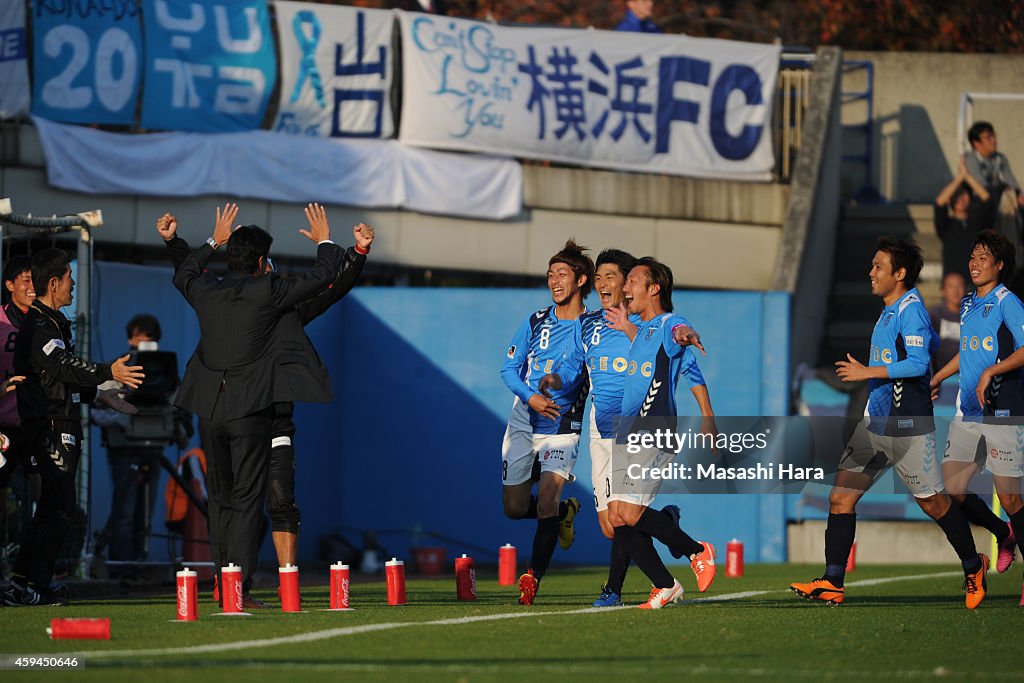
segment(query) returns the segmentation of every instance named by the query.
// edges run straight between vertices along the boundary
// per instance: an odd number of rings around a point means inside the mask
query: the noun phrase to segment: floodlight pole
[[[44,218],[13,214],[10,198],[2,198],[0,202],[0,273],[3,268],[2,253],[3,225],[7,223],[46,233],[66,232],[76,229],[79,233],[77,248],[78,272],[75,321],[77,347],[76,351],[82,358],[89,358],[91,347],[91,325],[94,313],[91,290],[94,252],[91,229],[103,224],[102,213],[98,210],[67,216]],[[80,504],[84,503],[86,514],[86,536],[80,563],[80,574],[87,578],[90,558],[91,532],[91,494],[90,477],[91,469],[90,416],[88,404],[82,404],[80,417],[82,429],[81,454],[76,480],[77,498]]]

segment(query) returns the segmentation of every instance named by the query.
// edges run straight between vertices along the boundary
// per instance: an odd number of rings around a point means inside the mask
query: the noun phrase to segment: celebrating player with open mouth
[[[533,604],[540,581],[546,572],[557,543],[567,550],[574,540],[573,519],[580,505],[574,497],[560,502],[561,490],[570,479],[578,454],[578,445],[586,393],[581,377],[563,389],[541,392],[537,385],[542,376],[553,371],[565,354],[567,344],[573,339],[579,316],[586,311],[582,302],[593,286],[594,264],[581,247],[571,240],[550,259],[547,280],[554,304],[531,314],[521,324],[510,344],[501,371],[502,379],[516,396],[502,444],[502,476],[504,512],[511,519],[537,518],[529,571],[519,578],[520,604]],[[539,479],[537,496],[531,495],[533,483]]]
[[[614,529],[614,543],[630,556],[654,584],[649,599],[638,607],[645,609],[658,609],[682,598],[683,588],[667,569],[654,548],[652,538],[656,538],[670,549],[674,557],[688,556],[697,579],[699,591],[705,591],[715,578],[715,550],[710,543],[696,541],[680,528],[672,516],[650,508],[662,480],[635,480],[628,476],[629,465],[638,463],[655,468],[669,455],[655,449],[649,449],[637,455],[628,455],[623,445],[630,432],[644,428],[642,418],[676,415],[675,391],[680,374],[688,381],[704,418],[702,430],[712,432],[716,430],[708,391],[692,350],[686,347],[695,340],[690,322],[672,312],[672,273],[668,267],[648,256],[638,260],[626,279],[624,297],[628,307],[608,310],[609,326],[629,334],[634,329],[626,314],[638,315],[639,321],[629,351],[613,461],[609,517]]]
[[[951,425],[942,469],[949,495],[957,500],[971,521],[990,530],[1000,543],[996,571],[1005,572],[1013,562],[1015,544],[1024,552],[1024,504],[1021,497],[1021,479],[1024,474],[1024,429],[1021,424],[1024,413],[1024,388],[1021,368],[1024,364],[1024,303],[1005,286],[1015,268],[1015,249],[1009,239],[993,232],[983,232],[978,236],[969,261],[969,271],[976,290],[961,302],[961,351],[932,379],[933,388],[953,374],[959,371],[958,417]],[[978,496],[966,492],[970,479],[979,468],[990,470],[999,500],[1011,519],[1008,526],[992,512]],[[983,439],[982,458],[976,457]],[[1023,588],[1020,605],[1024,606]]]
[[[621,542],[616,542],[608,508],[611,495],[611,462],[628,363],[627,359],[636,328],[641,322],[639,314],[629,314],[622,325],[628,332],[609,326],[605,314],[624,305],[624,286],[629,273],[638,259],[619,249],[605,249],[597,258],[595,288],[600,298],[602,309],[581,316],[574,347],[557,373],[545,376],[539,384],[542,390],[550,386],[558,388],[574,381],[577,372],[586,372],[589,377],[592,402],[590,417],[590,450],[594,499],[602,532],[612,542],[608,578],[593,606],[607,607],[620,605],[623,584],[631,559]],[[694,344],[703,350],[699,336],[689,328],[679,332],[680,344]],[[662,509],[674,526],[678,524],[680,512],[677,506],[669,505]]]

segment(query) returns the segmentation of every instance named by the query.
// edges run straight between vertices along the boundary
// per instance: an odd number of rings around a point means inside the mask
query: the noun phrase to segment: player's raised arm
[[[635,338],[638,328],[629,319],[629,312],[625,302],[615,307],[606,309],[604,314],[608,327],[623,332],[631,341]]]
[[[676,344],[683,346],[694,346],[700,350],[703,355],[706,355],[706,351],[703,345],[699,334],[689,325],[680,323],[676,325],[671,329],[672,337]]]

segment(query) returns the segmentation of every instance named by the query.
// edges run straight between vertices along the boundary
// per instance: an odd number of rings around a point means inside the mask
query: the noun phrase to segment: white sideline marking
[[[704,597],[688,598],[684,595],[684,602],[705,602],[728,601],[750,597],[754,597],[771,593],[780,592],[784,592],[779,590],[762,590],[758,591],[750,591],[728,594],[706,596]]]
[[[867,579],[845,583],[846,586],[871,586],[901,581],[915,580],[927,578],[937,578],[956,577],[963,576],[963,572],[950,571],[952,572],[943,572],[927,574],[900,576],[902,577],[892,577],[871,579]]]
[[[214,653],[313,642],[339,637],[386,630],[411,627],[458,625],[481,622],[532,617],[589,614],[603,614],[633,607],[624,606],[605,608],[588,607],[574,610],[537,612],[527,611],[425,621],[392,622],[335,628],[287,636],[256,640],[216,643],[185,647],[77,652],[62,656],[79,656],[87,659],[126,658],[145,656],[184,655]],[[958,576],[961,572],[942,572],[936,573],[889,577],[849,582],[848,586],[871,586],[902,581]],[[767,594],[789,592],[785,590],[748,591],[701,597],[685,600],[694,603],[730,601]]]

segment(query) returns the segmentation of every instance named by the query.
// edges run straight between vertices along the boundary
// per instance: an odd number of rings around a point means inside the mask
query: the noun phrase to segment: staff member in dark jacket
[[[264,273],[272,237],[256,225],[230,229],[238,212],[237,205],[229,204],[218,210],[214,236],[186,258],[174,276],[174,283],[197,313],[202,337],[186,369],[176,405],[198,415],[200,433],[208,458],[209,518],[213,559],[221,568],[230,562],[241,565],[247,607],[262,606],[247,596],[256,567],[260,525],[271,447],[274,394],[272,366],[276,361],[275,330],[284,314],[327,288],[341,267],[343,252],[330,239],[330,228],[322,206],[310,203],[305,212],[311,229],[299,231],[319,245],[313,270],[300,276],[286,279]],[[203,271],[215,249],[227,242],[228,275],[222,279]]]
[[[71,303],[74,284],[70,267],[70,254],[58,249],[45,249],[32,257],[32,278],[36,296],[15,342],[14,365],[16,374],[26,376],[17,389],[18,406],[26,445],[38,463],[42,487],[37,507],[14,565],[11,582],[3,596],[5,605],[18,606],[56,604],[66,601],[65,592],[51,590],[50,583],[56,562],[77,505],[75,479],[81,451],[80,403],[94,400],[97,385],[111,379],[134,388],[140,385],[144,376],[142,367],[125,365],[130,357],[126,355],[109,364],[92,363],[75,356],[70,322],[58,309]]]
[[[327,369],[302,328],[321,315],[350,291],[361,273],[374,238],[373,227],[360,223],[353,227],[354,246],[346,250],[342,266],[335,280],[328,289],[284,314],[277,325],[274,344],[277,350],[273,392],[275,400],[272,433],[272,449],[269,469],[266,506],[271,519],[273,541],[280,566],[297,563],[296,547],[301,515],[295,500],[295,454],[293,440],[296,431],[293,419],[295,401],[327,403],[334,400]],[[177,234],[177,222],[174,214],[166,213],[157,220],[157,230],[166,245],[168,257],[177,270],[191,251],[187,242]],[[276,272],[271,264],[269,272]]]

